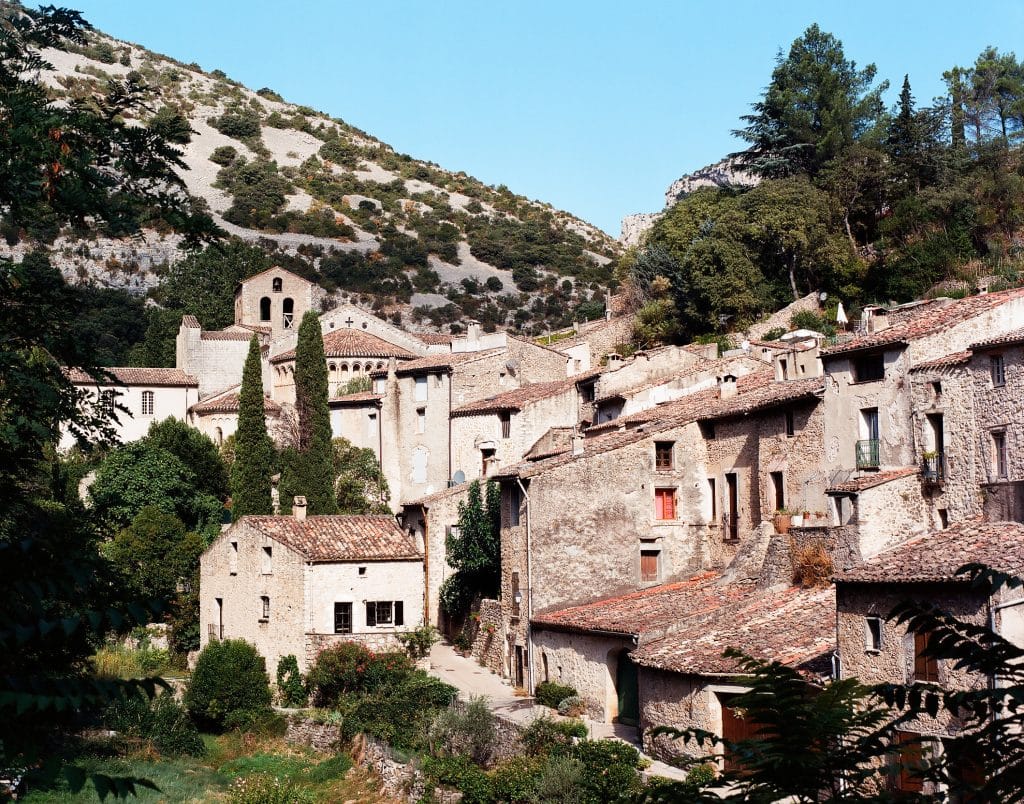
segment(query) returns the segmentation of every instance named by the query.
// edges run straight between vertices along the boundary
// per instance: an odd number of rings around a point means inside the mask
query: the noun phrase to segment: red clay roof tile
[[[406,560],[422,558],[412,538],[399,527],[394,517],[389,515],[327,515],[308,517],[302,522],[291,516],[244,516],[238,521],[285,545],[311,561],[382,560]]]
[[[347,328],[330,331],[323,335],[325,357],[393,357],[405,359],[414,357],[413,353],[372,334]],[[295,349],[290,349],[272,357],[270,362],[277,363],[295,359]]]
[[[100,370],[113,375],[113,379],[106,377],[93,377],[79,369],[65,369],[66,376],[72,383],[80,385],[98,385],[102,386],[115,385],[136,385],[192,387],[198,385],[197,379],[180,369],[133,367],[104,367]]]

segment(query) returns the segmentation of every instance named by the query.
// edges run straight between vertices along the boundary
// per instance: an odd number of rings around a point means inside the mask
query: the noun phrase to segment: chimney
[[[574,458],[584,454],[584,436],[578,432],[574,432],[571,437],[571,446],[572,448],[571,453]]]
[[[305,496],[295,496],[293,502],[293,514],[295,521],[302,522],[306,521],[307,503]]]
[[[472,320],[468,322],[467,329],[467,340],[473,343],[478,342],[481,332],[480,322]]]
[[[623,357],[615,352],[609,352],[607,356],[607,364],[609,368],[617,368],[621,366],[623,362]]]
[[[727,399],[735,397],[737,394],[736,376],[727,374],[722,377],[719,383],[719,393],[720,399]]]

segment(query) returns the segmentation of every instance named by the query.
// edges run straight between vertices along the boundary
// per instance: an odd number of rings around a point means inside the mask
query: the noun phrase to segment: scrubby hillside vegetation
[[[90,30],[85,42],[66,52],[47,48],[42,56],[54,66],[39,76],[53,101],[100,109],[115,83],[139,95],[144,104],[123,118],[127,124],[161,134],[180,154],[180,174],[197,210],[207,212],[232,240],[208,250],[191,248],[163,222],[154,220],[130,240],[114,230],[62,227],[40,220],[8,222],[3,231],[7,253],[19,258],[41,242],[52,246],[51,257],[68,279],[96,288],[85,297],[91,318],[118,321],[120,334],[111,339],[111,359],[151,360],[167,350],[166,327],[183,312],[196,313],[205,326],[218,326],[220,314],[197,308],[166,286],[184,261],[190,269],[186,284],[208,286],[227,273],[233,281],[277,263],[317,282],[325,291],[325,306],[347,297],[412,328],[459,331],[466,318],[479,319],[487,329],[507,327],[529,334],[568,325],[575,318],[599,315],[618,244],[597,228],[547,205],[401,153],[337,117],[288,103],[269,87],[253,92],[217,69],[209,72]],[[159,308],[144,309],[140,300],[147,295],[172,315],[162,316]],[[0,12],[7,17],[22,7],[0,2]],[[138,334],[152,329],[150,343]]]
[[[875,65],[860,68],[846,57],[840,41],[814,24],[781,55],[766,90],[735,133],[751,145],[734,157],[740,166],[761,179],[754,187],[699,188],[669,208],[646,235],[640,247],[627,252],[618,264],[619,277],[629,281],[641,306],[641,339],[683,339],[738,330],[809,291],[827,291],[830,306],[842,300],[848,311],[870,302],[904,301],[929,295],[962,296],[983,285],[991,290],[1018,284],[1024,277],[1024,164],[1021,147],[1024,136],[1024,65],[1012,54],[988,48],[968,67],[953,66],[943,75],[948,92],[930,105],[919,105],[905,76],[895,109],[886,109],[881,98],[889,83],[877,81]]]

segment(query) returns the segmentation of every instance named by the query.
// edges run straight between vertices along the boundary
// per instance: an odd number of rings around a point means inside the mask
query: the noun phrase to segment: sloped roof
[[[914,466],[870,473],[866,473],[859,477],[836,484],[827,488],[826,493],[856,493],[885,484],[894,480],[918,474],[920,469]]]
[[[982,563],[998,570],[1018,576],[1024,574],[1024,524],[1012,522],[984,522],[972,521],[954,525],[944,530],[929,532],[880,553],[858,566],[837,574],[834,578],[835,582],[886,583],[963,582],[965,578],[956,576],[957,569],[968,563]]]
[[[389,515],[326,515],[308,517],[302,522],[291,516],[243,516],[239,522],[279,542],[311,561],[382,560],[409,560],[422,558],[412,538],[399,527],[394,517]]]
[[[244,328],[235,329],[227,328],[227,329],[215,331],[202,331],[199,337],[203,340],[215,340],[250,341],[254,336],[254,332]]]
[[[605,432],[595,437],[587,437],[584,441],[584,454],[577,456],[572,455],[571,451],[557,453],[550,457],[534,462],[528,461],[496,471],[492,477],[508,477],[517,476],[524,478],[535,476],[572,461],[611,451],[642,440],[651,434],[641,429],[631,429],[633,430]]]
[[[196,316],[188,314],[182,316],[182,325],[188,328],[202,328]]]
[[[502,348],[491,349],[473,352],[460,352],[432,354],[414,359],[399,365],[396,371],[397,376],[407,376],[412,374],[446,370],[458,365],[498,354],[504,350]],[[382,369],[371,372],[370,377],[386,376],[387,371]]]
[[[574,390],[577,379],[572,378],[565,380],[533,383],[460,406],[451,411],[451,418],[480,415],[505,411],[520,411],[529,404],[556,396]]]
[[[411,333],[415,338],[428,345],[438,345],[451,344],[454,339],[453,335],[441,333],[423,332],[421,333]]]
[[[752,585],[720,584],[721,573],[708,571],[683,581],[656,586],[622,595],[598,600],[589,603],[535,615],[531,621],[535,627],[557,630],[584,632],[596,631],[633,636],[661,628],[686,618],[708,613],[742,599],[752,591]]]
[[[983,350],[1008,345],[1012,345],[1024,343],[1024,327],[1022,327],[999,336],[980,341],[971,345],[971,350]]]
[[[240,385],[235,385],[192,406],[190,410],[195,413],[201,415],[216,413],[238,413],[240,406]],[[265,413],[276,415],[280,413],[281,407],[278,403],[264,395],[263,400]]]
[[[429,507],[431,504],[447,498],[464,494],[467,492],[471,481],[467,481],[415,499],[407,502],[402,503],[403,507],[412,507],[416,506]]]
[[[245,283],[269,273],[277,272],[283,273],[308,285],[313,285],[315,283],[302,277],[295,273],[279,266],[272,266],[272,267],[239,281],[236,285],[236,289]]]
[[[753,658],[772,661],[818,673],[827,671],[836,639],[835,624],[836,610],[834,586],[822,589],[806,589],[792,587],[776,592],[764,592],[752,595],[739,608],[730,608],[727,617],[691,630],[677,632],[641,646],[630,655],[638,665],[681,673],[700,674],[729,674],[737,672],[738,668],[734,660],[723,657],[724,650],[729,647],[740,648]]]
[[[334,407],[349,406],[360,406],[370,404],[379,404],[383,397],[381,394],[377,394],[370,391],[363,391],[334,397],[329,400],[329,405]]]
[[[346,328],[333,330],[323,335],[325,356],[329,358],[360,357],[392,357],[407,359],[416,356],[411,352],[374,335],[360,330]],[[270,363],[277,363],[295,359],[296,350],[293,348],[272,357]]]
[[[911,367],[910,371],[923,371],[947,368],[966,363],[970,358],[972,353],[969,351],[962,351],[945,355],[935,359],[921,362]]]
[[[550,427],[533,445],[523,457],[529,461],[536,461],[571,451],[571,441],[575,428],[571,426]]]
[[[71,383],[80,385],[167,386],[193,387],[198,385],[197,379],[180,369],[136,367],[103,367],[102,371],[113,375],[113,380],[106,377],[95,378],[77,368],[64,370]]]
[[[822,357],[827,357],[898,344],[905,344],[917,339],[928,336],[969,320],[1013,300],[1024,297],[1024,287],[974,296],[959,300],[935,300],[922,303],[896,316],[890,315],[891,324],[882,330],[857,336],[822,351]]]

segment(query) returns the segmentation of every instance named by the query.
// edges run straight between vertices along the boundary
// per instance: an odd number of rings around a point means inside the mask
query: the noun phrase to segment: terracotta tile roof
[[[920,470],[918,466],[912,466],[871,473],[867,473],[857,478],[832,485],[826,489],[826,493],[856,493],[885,484],[894,480],[918,474]]]
[[[218,413],[238,413],[240,405],[240,386],[236,385],[220,393],[210,397],[192,406],[189,410],[199,415]],[[276,415],[280,413],[281,407],[278,403],[264,395],[264,411],[269,414]]]
[[[504,349],[497,348],[474,352],[459,352],[434,354],[414,359],[399,365],[396,372],[398,376],[406,376],[418,373],[449,370],[454,366],[495,355],[503,351]],[[387,370],[378,370],[370,373],[371,377],[387,376]]]
[[[755,658],[801,668],[818,674],[828,670],[831,652],[835,649],[836,608],[834,586],[823,589],[805,589],[793,587],[777,592],[757,593],[737,608],[730,608],[728,616],[709,624],[703,624],[691,630],[677,632],[639,647],[630,654],[635,662],[643,666],[687,674],[731,674],[739,670],[735,662],[721,656],[727,647],[739,648]]]
[[[113,375],[113,379],[105,377],[94,378],[78,368],[64,370],[71,383],[81,385],[125,385],[174,386],[191,387],[199,385],[196,378],[179,369],[134,367],[103,367],[102,371]]]
[[[882,330],[857,336],[822,351],[822,356],[827,357],[889,345],[905,343],[934,334],[948,328],[965,322],[1010,301],[1024,297],[1024,287],[1010,290],[974,296],[954,301],[936,300],[923,303],[903,313],[890,314],[890,325]]]
[[[411,333],[415,338],[428,345],[436,345],[451,344],[455,337],[449,334],[439,333],[424,332],[422,333]]]
[[[931,360],[918,363],[911,367],[910,371],[921,371],[946,368],[965,363],[971,358],[971,351],[960,351]]]
[[[572,461],[603,453],[629,445],[648,437],[650,433],[640,429],[606,432],[592,438],[588,437],[584,441],[584,454],[575,457],[570,451],[558,453],[551,457],[534,462],[528,461],[496,471],[493,478],[518,476],[524,478],[535,476]]]
[[[524,457],[527,461],[537,461],[571,451],[571,437],[576,428],[569,426],[549,428],[534,444],[527,452]]]
[[[327,516],[309,516],[303,523],[290,516],[243,516],[238,523],[246,525],[287,546],[311,561],[382,560],[402,560],[422,558],[412,538],[399,527],[394,517],[389,515],[331,515]]]
[[[371,391],[363,391],[334,397],[329,400],[329,406],[356,406],[370,404],[377,404],[383,399],[383,395],[374,393]]]
[[[470,483],[467,481],[431,494],[423,496],[408,502],[402,503],[403,507],[411,507],[416,506],[429,507],[431,504],[447,498],[464,494],[468,491]]]
[[[413,353],[372,334],[358,330],[345,328],[333,330],[323,335],[325,356],[329,358],[356,357],[393,357],[405,359],[414,357]],[[293,348],[272,357],[270,363],[277,363],[295,359],[295,349]]]
[[[271,268],[267,269],[238,282],[236,288],[244,283],[252,280],[265,274],[273,272],[277,272],[285,274],[308,285],[313,285],[314,283],[290,271],[279,266],[272,266]]]
[[[227,329],[216,331],[202,331],[200,337],[203,340],[213,340],[250,341],[255,333],[241,328],[239,329]]]
[[[529,404],[575,390],[576,378],[565,380],[533,383],[483,399],[468,403],[452,410],[450,414],[451,418],[481,415],[503,411],[520,411]]]
[[[723,578],[719,572],[707,571],[683,581],[661,585],[589,603],[535,615],[532,622],[535,627],[579,632],[598,631],[637,636],[645,632],[662,628],[683,619],[708,613],[742,599],[751,592],[751,585],[724,584],[715,583]]]
[[[1019,576],[1024,573],[1024,525],[1013,522],[974,522],[957,523],[947,529],[925,534],[878,554],[861,565],[836,575],[835,582],[882,583],[908,583],[962,581],[955,572],[966,563],[983,563],[998,570]]]
[[[202,328],[197,318],[193,315],[184,315],[182,318],[182,325],[188,328]]]
[[[1020,328],[1010,332],[972,344],[971,350],[980,350],[1007,345],[1012,345],[1024,343],[1024,328]]]

